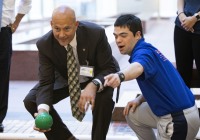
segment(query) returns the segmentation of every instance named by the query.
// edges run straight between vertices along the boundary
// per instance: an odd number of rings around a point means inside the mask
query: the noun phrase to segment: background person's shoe
[[[4,127],[3,124],[0,123],[0,133],[4,131]]]

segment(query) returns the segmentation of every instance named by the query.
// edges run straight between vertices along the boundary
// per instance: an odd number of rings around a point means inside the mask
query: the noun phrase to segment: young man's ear
[[[136,36],[138,40],[139,39],[141,38],[141,32],[139,31],[137,31],[135,35],[135,38]]]

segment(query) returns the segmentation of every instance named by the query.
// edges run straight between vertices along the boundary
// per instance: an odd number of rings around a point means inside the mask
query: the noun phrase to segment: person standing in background
[[[24,16],[26,14],[30,11],[31,7],[32,0],[20,0],[20,2],[18,8],[18,12],[16,16],[15,15],[15,4],[16,0],[1,0],[2,4],[2,12],[0,12],[1,15],[2,13],[2,17],[0,21],[1,22],[0,41],[0,132],[3,132],[4,130],[3,121],[6,115],[8,107],[8,100],[9,84],[10,66],[11,62],[12,50],[12,35],[17,29],[19,25],[19,24]]]
[[[176,61],[176,65],[179,72],[188,87],[191,87],[193,63],[195,59],[196,66],[198,70],[199,76],[200,74],[200,1],[198,0],[177,0],[177,9],[178,7],[177,15],[178,13],[176,20],[175,19],[174,38],[175,55]]]

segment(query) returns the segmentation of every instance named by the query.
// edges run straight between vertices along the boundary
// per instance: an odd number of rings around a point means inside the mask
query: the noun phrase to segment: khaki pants
[[[183,110],[182,113],[170,114],[160,117],[155,116],[149,107],[149,105],[145,102],[138,107],[137,108],[135,112],[129,112],[128,116],[126,116],[126,118],[127,122],[136,134],[139,139],[140,140],[190,140],[194,140],[195,137],[198,132],[200,125],[199,113],[197,108],[196,105],[190,108]],[[157,139],[153,130],[153,129],[157,129]]]

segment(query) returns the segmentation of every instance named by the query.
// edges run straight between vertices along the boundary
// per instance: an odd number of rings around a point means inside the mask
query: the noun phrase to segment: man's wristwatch
[[[121,72],[116,73],[118,74],[120,81],[121,82],[123,82],[125,79],[125,75]]]
[[[197,13],[195,13],[194,16],[196,17],[197,21],[200,21],[200,15]]]
[[[97,87],[97,91],[99,91],[100,85],[101,84],[97,81],[93,79],[92,81]]]

